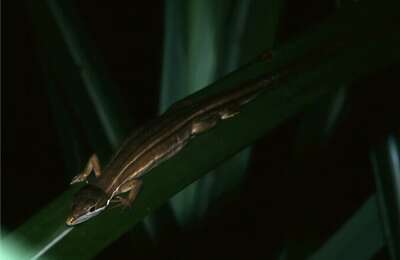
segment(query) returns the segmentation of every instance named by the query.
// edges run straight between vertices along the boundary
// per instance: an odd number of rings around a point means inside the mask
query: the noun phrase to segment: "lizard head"
[[[77,225],[90,219],[105,210],[109,203],[108,197],[104,191],[97,187],[89,184],[84,187],[76,193],[73,199],[72,206],[72,210],[69,216],[66,221],[66,224],[69,226]]]

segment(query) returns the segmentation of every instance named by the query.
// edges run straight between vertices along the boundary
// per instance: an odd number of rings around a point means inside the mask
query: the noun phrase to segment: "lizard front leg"
[[[142,186],[142,180],[137,179],[133,179],[123,184],[120,189],[119,194],[124,193],[129,191],[128,195],[126,198],[121,196],[116,196],[114,201],[113,202],[119,203],[115,206],[122,206],[125,208],[130,208],[132,204],[135,200]]]
[[[242,104],[234,104],[210,115],[208,115],[195,119],[192,124],[191,134],[194,136],[203,133],[216,126],[219,121],[231,118],[239,114],[240,110],[240,105]],[[247,100],[243,102],[243,103],[248,101]]]
[[[98,158],[96,154],[93,154],[89,159],[87,164],[84,170],[79,174],[74,177],[70,183],[71,184],[87,181],[87,179],[93,170],[95,174],[96,177],[99,177],[101,174],[101,169],[100,164]]]

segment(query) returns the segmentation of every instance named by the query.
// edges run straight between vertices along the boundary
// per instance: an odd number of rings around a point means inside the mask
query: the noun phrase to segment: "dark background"
[[[309,144],[300,157],[294,158],[293,144],[297,127],[303,120],[303,114],[296,117],[273,131],[256,144],[250,164],[249,172],[239,195],[232,195],[222,203],[213,204],[206,220],[189,231],[182,232],[168,241],[162,241],[154,252],[149,252],[149,257],[174,256],[178,250],[181,257],[200,258],[213,256],[250,257],[263,256],[271,259],[284,244],[299,251],[319,245],[344,223],[375,189],[368,154],[369,145],[378,140],[393,125],[389,115],[397,112],[390,86],[395,82],[394,67],[389,67],[354,84],[336,130],[328,142],[322,145]],[[23,1],[3,1],[2,16],[2,139],[1,226],[7,232],[12,231],[69,186],[64,172],[65,167],[52,118],[39,61],[36,56],[32,25]],[[87,31],[106,62],[112,78],[120,88],[125,101],[128,105],[133,84],[144,85],[141,102],[137,104],[142,113],[134,113],[136,107],[127,105],[141,123],[156,115],[161,70],[163,31],[163,3],[155,1],[80,1],[77,5]],[[316,0],[298,1],[287,1],[278,33],[278,44],[313,26],[335,11],[333,3],[323,4]],[[133,257],[134,252],[129,252],[129,238],[125,236],[99,255],[99,259],[108,258],[116,253]],[[386,256],[382,251],[378,257]],[[362,95],[358,90],[363,87]]]

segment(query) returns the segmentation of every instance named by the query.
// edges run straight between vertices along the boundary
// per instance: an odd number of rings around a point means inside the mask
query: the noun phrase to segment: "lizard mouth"
[[[76,224],[75,221],[77,220],[72,216],[71,216],[67,218],[66,223],[67,226],[72,226]]]
[[[76,217],[73,215],[69,216],[65,222],[67,226],[73,226],[84,222],[101,213],[106,207],[106,206],[99,208],[92,212]]]

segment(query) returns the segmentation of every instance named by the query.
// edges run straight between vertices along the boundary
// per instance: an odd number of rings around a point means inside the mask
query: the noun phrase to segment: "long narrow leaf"
[[[106,160],[122,140],[127,133],[126,116],[119,104],[121,104],[114,84],[108,77],[102,62],[94,48],[90,48],[90,42],[81,28],[77,14],[73,9],[70,1],[53,1],[49,0],[30,4],[34,23],[38,36],[36,37],[40,51],[40,57],[47,62],[46,68],[48,77],[51,77],[54,86],[63,97],[70,106],[68,107],[81,125],[79,130],[84,133],[89,143],[99,155],[101,159]]]
[[[371,158],[374,168],[374,173],[377,190],[377,197],[381,216],[382,228],[384,233],[391,259],[400,259],[400,155],[398,133],[398,131],[386,137],[381,143],[374,145],[374,146],[371,152]]]
[[[377,205],[377,200],[375,195],[372,195],[361,207],[329,240],[315,253],[309,258],[313,260],[347,259],[354,260],[370,259],[383,247],[384,243],[382,231],[379,224],[379,215]]]
[[[226,35],[220,42],[220,51],[222,55],[219,61],[218,76],[221,77],[231,72],[241,66],[247,63],[262,53],[272,48],[275,42],[277,28],[281,10],[282,0],[275,0],[273,1],[237,1],[232,7],[232,11],[226,22],[227,26]],[[239,186],[245,174],[252,149],[249,147],[244,150],[233,157],[215,170],[216,177],[211,191],[210,200],[216,200],[223,193]],[[226,47],[226,42],[230,43]],[[205,206],[202,207],[205,211]]]
[[[272,47],[281,1],[258,2],[236,1],[173,1],[167,2],[166,23],[166,36],[164,56],[164,67],[162,93],[162,111],[174,101],[202,87],[236,69],[242,64],[248,61],[264,50]],[[210,202],[220,195],[224,191],[236,186],[240,181],[245,171],[249,154],[249,149],[235,156],[213,171],[217,174],[206,176],[177,195],[172,201],[172,206],[179,221],[182,225],[197,217],[203,216]]]
[[[128,128],[134,124],[133,116],[128,116],[125,109],[121,106],[122,102],[115,84],[109,77],[104,64],[84,29],[78,13],[70,1],[49,1],[30,3],[30,10],[36,33],[37,47],[37,52],[41,62],[47,83],[47,90],[51,105],[55,124],[59,133],[59,137],[66,164],[68,178],[65,182],[67,186],[70,178],[81,171],[92,153],[97,153],[100,157],[103,165],[122,140],[128,133]],[[151,224],[146,226],[152,228]]]

